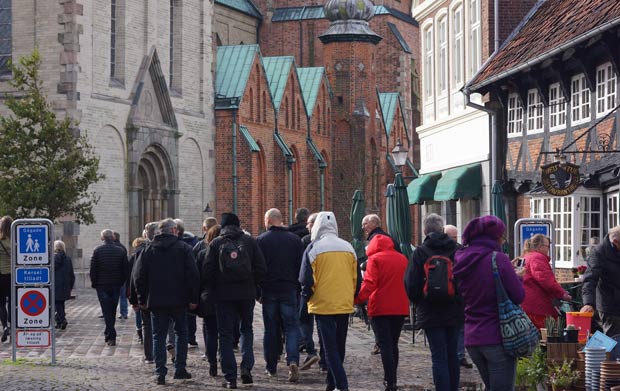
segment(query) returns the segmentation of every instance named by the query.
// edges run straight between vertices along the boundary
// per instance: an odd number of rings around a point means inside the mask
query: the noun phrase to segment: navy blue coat
[[[54,264],[55,270],[54,274],[55,278],[55,301],[61,301],[68,300],[75,281],[75,277],[72,264],[72,259],[63,252],[56,252],[54,255]]]

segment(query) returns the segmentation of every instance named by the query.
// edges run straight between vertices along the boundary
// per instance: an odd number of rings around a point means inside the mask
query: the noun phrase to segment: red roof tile
[[[505,76],[516,71],[518,67],[534,60],[543,61],[540,57],[550,53],[561,45],[569,44],[581,38],[587,33],[610,23],[620,22],[620,1],[616,0],[546,0],[538,3],[530,13],[529,20],[524,20],[525,24],[505,42],[497,54],[490,59],[469,84],[469,89],[476,90],[494,81],[501,75]]]

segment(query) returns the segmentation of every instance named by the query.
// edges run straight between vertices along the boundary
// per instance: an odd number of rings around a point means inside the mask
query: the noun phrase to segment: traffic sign
[[[49,287],[43,288],[17,288],[17,301],[18,305],[17,318],[17,328],[42,328],[49,327],[50,322],[49,293]]]
[[[16,268],[15,281],[16,284],[50,284],[50,277],[49,268],[45,267],[37,267],[35,268]]]
[[[19,348],[31,347],[36,348],[45,348],[51,346],[51,334],[50,330],[16,330],[16,346]]]
[[[543,224],[525,224],[521,225],[521,240],[522,246],[526,240],[537,234],[542,234],[549,237],[549,231],[550,227],[549,224]]]
[[[42,265],[49,264],[50,261],[48,251],[48,225],[23,225],[17,227],[17,265]]]

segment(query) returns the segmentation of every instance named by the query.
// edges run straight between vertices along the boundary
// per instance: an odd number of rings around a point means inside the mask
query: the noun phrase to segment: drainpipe
[[[325,210],[325,206],[324,185],[324,175],[325,167],[320,164],[319,166],[320,174],[320,209],[321,211]]]
[[[232,134],[232,149],[233,153],[232,158],[232,165],[233,193],[233,201],[232,212],[237,214],[237,180],[238,182],[237,173],[237,131],[236,126],[237,108],[233,109]]]
[[[288,196],[288,215],[289,225],[293,224],[293,181],[292,166],[295,159],[291,156],[287,158],[287,162],[286,160],[288,172],[288,183],[289,187]]]

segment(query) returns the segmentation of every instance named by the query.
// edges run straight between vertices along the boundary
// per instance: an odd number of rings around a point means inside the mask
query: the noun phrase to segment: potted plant
[[[557,321],[556,319],[551,317],[547,317],[545,320],[546,336],[546,341],[550,343],[554,343],[559,342],[558,333]]]
[[[568,361],[564,359],[561,364],[552,364],[549,369],[549,381],[552,387],[552,391],[568,391],[571,386],[577,381],[579,376],[579,372],[572,369],[573,360]]]
[[[546,356],[539,345],[530,357],[523,357],[519,359],[517,363],[516,382],[517,389],[523,391],[528,391],[545,390],[545,386],[544,386],[547,374]]]
[[[569,324],[564,331],[564,342],[573,343],[577,343],[578,341],[578,335],[579,331],[574,325],[570,324]]]
[[[587,266],[583,265],[581,265],[577,267],[577,272],[579,280],[582,281],[584,276],[583,276],[587,269]]]

